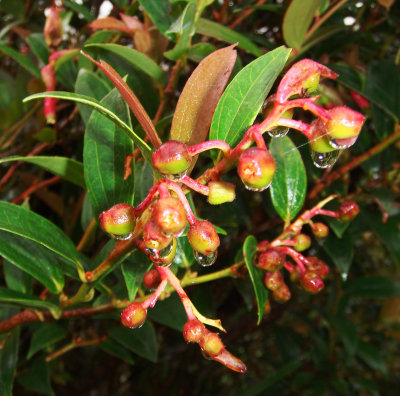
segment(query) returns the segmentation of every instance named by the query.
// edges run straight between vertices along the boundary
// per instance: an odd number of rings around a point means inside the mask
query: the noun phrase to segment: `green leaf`
[[[238,47],[248,52],[257,57],[262,55],[261,51],[253,42],[243,35],[220,24],[203,18],[200,18],[196,26],[196,33],[201,34],[212,37],[231,44],[238,44]]]
[[[10,233],[19,235],[30,240],[37,242],[68,260],[69,263],[75,264],[71,269],[77,266],[82,270],[81,258],[73,243],[65,233],[50,221],[39,215],[31,211],[10,203],[4,201],[0,203],[0,229]]]
[[[28,97],[23,100],[25,102],[35,99],[39,99],[47,97],[52,97],[60,99],[75,101],[89,106],[93,108],[113,122],[117,126],[130,137],[140,149],[145,157],[151,162],[151,149],[130,127],[114,113],[102,105],[101,103],[94,99],[89,97],[68,92],[58,91],[50,91],[32,95]]]
[[[182,268],[187,268],[191,266],[195,261],[193,249],[189,243],[186,237],[179,237],[181,238],[177,238],[177,247],[176,254],[174,260],[174,264]]]
[[[37,57],[44,65],[48,64],[49,52],[48,46],[47,45],[45,41],[43,33],[31,33],[26,39],[32,51]]]
[[[41,73],[38,67],[33,63],[31,59],[24,55],[23,55],[14,49],[9,47],[2,43],[0,43],[0,51],[4,52],[4,53],[12,58],[22,67],[30,73],[30,74],[39,79],[41,79]]]
[[[108,339],[100,344],[99,345],[100,348],[106,352],[123,360],[127,362],[128,364],[133,365],[134,363],[133,357],[132,357],[130,352],[125,348],[113,340],[109,338]]]
[[[134,180],[135,178],[134,187],[135,185],[134,199],[135,207],[139,204],[144,200],[153,184],[153,170],[151,166],[147,161],[135,163],[135,169]]]
[[[9,289],[17,291],[23,293],[30,293],[32,289],[32,277],[27,273],[19,268],[11,262],[6,259],[4,255],[3,256],[4,259],[3,262],[4,278],[7,286]]]
[[[108,209],[114,205],[120,203],[133,203],[133,195],[134,191],[133,178],[133,174],[124,181],[124,167],[125,157],[133,153],[133,143],[116,125],[101,114],[97,113],[93,113],[90,118],[86,130],[84,140],[84,169],[85,179],[93,210],[94,216],[96,219],[101,212]],[[112,112],[127,125],[130,126],[130,120],[128,107],[118,91],[114,88],[100,103]]]
[[[353,258],[353,247],[352,234],[347,232],[341,240],[335,236],[331,232],[326,239],[325,237],[321,242],[322,246],[334,263],[336,267],[339,271],[341,275],[343,280],[346,280]]]
[[[68,332],[66,328],[56,323],[43,323],[35,333],[34,331],[31,341],[27,356],[27,359],[29,359],[37,352],[43,349],[47,348],[57,342],[65,338]]]
[[[368,277],[361,277],[347,282],[345,292],[351,297],[376,298],[380,298],[395,297],[400,296],[400,282],[394,279],[390,278],[375,276],[370,276]]]
[[[173,38],[173,35],[166,33],[173,21],[171,14],[171,6],[167,0],[139,0],[139,2],[152,21],[159,31],[169,39]]]
[[[15,374],[18,358],[19,340],[20,328],[18,325],[11,333],[6,340],[5,343],[0,350],[0,394],[3,396],[12,396],[13,382]]]
[[[190,145],[194,145],[203,142],[207,137],[211,120],[218,102],[227,83],[235,63],[236,57],[236,52],[233,45],[214,52],[203,60],[192,73],[181,94],[175,111],[171,129],[171,139],[181,141]]]
[[[74,1],[68,0],[63,0],[63,4],[67,7],[82,15],[84,19],[88,22],[92,22],[95,18],[89,9],[82,5]]]
[[[46,362],[44,357],[40,357],[34,360],[33,364],[32,364],[25,370],[20,373],[17,378],[18,383],[30,390],[43,394],[50,396],[54,395],[50,384],[49,367]]]
[[[83,164],[80,162],[69,158],[63,157],[53,156],[33,156],[29,157],[17,156],[13,156],[0,159],[0,164],[5,162],[14,161],[21,161],[34,164],[39,166],[56,175],[57,175],[70,182],[77,185],[77,186],[85,188],[85,184],[83,174]]]
[[[349,226],[350,226],[351,222],[344,222],[339,220],[335,218],[327,217],[325,220],[328,224],[331,229],[338,238],[342,238],[345,232]]]
[[[91,71],[85,69],[81,69],[78,74],[78,76],[75,85],[75,92],[78,94],[93,98],[100,101],[110,90],[104,80],[100,78],[97,74]],[[85,125],[87,125],[88,121],[93,109],[85,105],[78,103],[78,107]]]
[[[357,329],[355,325],[349,320],[343,316],[338,316],[334,318],[333,317],[332,322],[338,333],[344,345],[349,356],[352,357],[356,351],[358,346],[359,339],[357,333]]]
[[[279,138],[272,138],[270,146],[270,152],[274,158],[276,165],[276,172],[272,181],[270,188],[271,197],[274,208],[282,219],[287,222],[294,218],[301,208],[303,204],[306,195],[307,179],[305,168],[300,154],[298,150],[291,140],[286,136]]]
[[[25,308],[42,309],[51,311],[54,316],[58,317],[60,313],[60,310],[58,306],[54,304],[47,301],[42,300],[37,297],[30,295],[25,294],[12,290],[0,286],[0,303],[9,306],[15,306]]]
[[[268,291],[265,287],[263,281],[263,275],[261,270],[254,264],[254,260],[257,248],[257,241],[255,237],[251,235],[249,235],[244,242],[243,247],[243,255],[255,293],[258,309],[258,318],[257,325],[261,322],[263,315],[268,296]]]
[[[317,10],[318,10],[321,0],[310,0],[306,1],[302,0],[292,0],[285,14],[282,27],[284,40],[288,46],[299,50],[304,42],[305,36]]]
[[[112,339],[113,339],[129,350],[130,350],[142,357],[147,359],[153,362],[157,362],[157,343],[156,334],[153,325],[147,320],[142,327],[135,329],[128,329],[120,326],[110,329],[109,333]]]
[[[229,84],[222,96],[215,111],[210,128],[210,139],[222,140],[233,146],[239,142],[248,128],[252,125],[259,111],[275,80],[285,64],[290,52],[286,47],[280,47],[260,57],[242,69]]]
[[[96,43],[94,44],[89,44],[84,47],[85,49],[98,48],[98,49],[111,52],[117,55],[139,70],[141,70],[161,85],[164,85],[166,81],[165,73],[154,61],[147,56],[140,52],[136,50],[122,45],[114,44],[104,44]]]
[[[386,361],[384,357],[380,353],[378,349],[373,345],[369,343],[363,342],[365,341],[360,341],[356,352],[357,356],[362,360],[369,366],[374,370],[376,370],[380,372],[386,376],[387,374],[387,370]]]
[[[64,284],[64,280],[62,272],[58,266],[57,257],[50,251],[39,244],[29,239],[4,231],[0,231],[0,254],[14,265],[29,274],[40,282],[54,294],[58,294],[62,291]]]

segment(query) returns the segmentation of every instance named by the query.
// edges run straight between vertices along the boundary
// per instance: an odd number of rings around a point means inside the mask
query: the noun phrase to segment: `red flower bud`
[[[185,144],[181,142],[172,140],[163,144],[152,154],[153,164],[154,166],[160,173],[168,175],[179,175],[185,172],[189,167],[191,163],[191,157],[189,153]]]
[[[319,222],[315,222],[317,223],[313,223],[311,227],[313,233],[315,237],[321,239],[327,237],[329,233],[329,227],[323,223]]]
[[[264,276],[264,283],[267,289],[273,291],[277,290],[281,287],[284,282],[283,276],[282,275],[280,271],[276,271],[272,272],[266,272]]]
[[[152,269],[145,273],[145,274],[143,278],[143,285],[148,289],[154,289],[158,287],[161,282],[161,277],[159,273],[156,269]]]
[[[365,109],[370,107],[370,104],[368,100],[363,96],[357,92],[350,90],[350,93],[354,101],[358,106],[361,109]]]
[[[291,293],[288,287],[284,282],[279,288],[279,289],[273,291],[273,296],[275,300],[276,301],[282,303],[289,301],[291,297]]]
[[[258,266],[262,269],[266,271],[276,271],[280,269],[283,265],[285,260],[285,254],[283,254],[279,249],[275,249],[271,248],[273,249],[269,249],[261,254],[258,260]]]
[[[193,249],[198,252],[207,256],[211,254],[216,251],[220,244],[219,236],[216,231],[214,226],[209,222],[205,220],[197,222],[193,225],[190,228],[187,235],[188,240]]]
[[[324,283],[320,276],[313,272],[307,272],[301,277],[300,282],[303,288],[307,291],[314,294],[314,293],[318,293],[320,291],[324,288]]]
[[[134,302],[124,309],[121,315],[121,321],[124,326],[130,328],[135,328],[139,327],[143,324],[146,319],[147,315],[147,310],[143,308],[142,304]]]
[[[172,237],[165,235],[160,228],[156,222],[151,218],[145,225],[143,229],[143,240],[146,247],[148,249],[156,251],[160,251],[166,248],[172,242]]]
[[[194,319],[185,323],[184,327],[183,328],[183,336],[186,341],[191,343],[195,343],[199,342],[201,338],[202,338],[206,331],[206,329],[202,322],[196,319]]]
[[[99,215],[100,225],[103,230],[115,236],[124,236],[131,233],[135,227],[136,221],[134,209],[132,206],[126,203],[121,203],[115,205],[109,209],[103,212]]]
[[[339,210],[339,219],[346,222],[349,221],[353,220],[358,214],[360,210],[358,205],[354,202],[343,202],[340,207]]]
[[[181,232],[185,228],[187,220],[186,210],[180,200],[176,198],[172,197],[168,197],[164,198],[161,198],[154,204],[153,209],[153,218],[160,228],[164,233],[170,235],[174,235]]]
[[[313,256],[309,257],[307,257],[309,264],[307,264],[308,273],[309,272],[310,272],[314,273],[324,279],[326,278],[328,274],[330,269],[328,265],[317,257]]]

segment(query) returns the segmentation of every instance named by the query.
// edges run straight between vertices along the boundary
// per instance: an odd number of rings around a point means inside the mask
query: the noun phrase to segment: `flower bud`
[[[159,273],[156,269],[152,269],[145,273],[145,274],[143,278],[143,285],[148,289],[154,289],[158,287],[161,282],[161,277]]]
[[[194,319],[185,323],[184,327],[183,328],[183,336],[186,341],[192,343],[196,343],[200,341],[206,331],[206,329],[202,322],[196,319]]]
[[[254,147],[242,152],[239,158],[238,165],[238,174],[247,189],[255,191],[261,191],[267,188],[271,184],[276,168],[275,162],[271,154],[265,149]]]
[[[294,249],[298,251],[299,252],[303,251],[309,248],[311,244],[311,239],[308,235],[300,233],[301,234],[296,235],[293,239],[295,242]]]
[[[307,258],[309,263],[307,267],[308,272],[312,272],[321,277],[321,279],[325,279],[326,278],[328,274],[330,269],[328,265],[322,260],[321,261],[318,257],[312,256],[308,257]]]
[[[307,291],[314,294],[319,292],[320,291],[324,288],[324,283],[320,276],[313,272],[307,272],[300,278],[300,282],[303,288]]]
[[[187,149],[187,147],[184,143],[177,141],[171,140],[161,145],[152,155],[153,165],[160,173],[168,175],[178,175],[184,173],[188,169],[191,164],[191,157]]]
[[[154,219],[150,219],[145,225],[143,229],[143,240],[146,247],[148,249],[156,251],[160,251],[166,248],[172,242],[172,237],[165,235],[157,224]]]
[[[126,203],[121,203],[115,205],[109,209],[103,212],[99,215],[100,225],[104,231],[113,235],[118,236],[126,235],[130,233],[134,230],[136,222],[134,208],[130,205]]]
[[[147,315],[147,311],[140,303],[134,302],[124,309],[121,315],[121,321],[124,326],[130,328],[135,328],[139,327],[143,324],[146,319]]]
[[[339,219],[346,222],[353,220],[358,214],[360,210],[358,205],[354,202],[343,202],[340,207],[339,210]]]
[[[204,353],[205,353],[211,357],[214,357],[220,354],[224,349],[225,348],[221,340],[217,334],[211,332],[206,329],[205,333],[202,337],[199,342],[199,344]]]
[[[280,271],[276,271],[272,272],[266,272],[264,276],[264,283],[267,289],[268,289],[272,291],[278,290],[284,282],[283,276],[282,275]]]
[[[321,239],[327,237],[329,233],[329,227],[323,223],[321,222],[315,222],[317,223],[313,223],[311,227],[313,233],[315,237]]]
[[[279,288],[279,289],[273,291],[273,296],[275,300],[276,301],[282,303],[289,301],[291,297],[291,293],[288,287],[284,282]]]
[[[45,24],[44,29],[44,35],[46,43],[50,47],[57,47],[61,44],[62,38],[62,21],[60,15],[60,10],[56,7],[48,7],[48,13]]]
[[[167,197],[165,198],[161,198],[154,204],[153,209],[153,218],[163,232],[168,235],[174,235],[181,232],[185,228],[187,220],[186,210],[180,200],[176,198],[172,197]]]
[[[235,191],[235,185],[231,183],[219,181],[213,181],[208,183],[209,190],[208,201],[210,204],[215,205],[222,204],[227,202],[231,202],[236,198]]]
[[[280,269],[283,265],[285,260],[285,254],[283,253],[278,249],[272,249],[274,248],[270,249],[269,249],[261,254],[258,260],[258,266],[262,269],[266,271],[276,271]]]
[[[208,256],[209,255],[216,251],[220,244],[219,236],[216,231],[214,226],[209,222],[205,220],[197,222],[191,226],[188,232],[187,237],[190,244],[194,250]]]

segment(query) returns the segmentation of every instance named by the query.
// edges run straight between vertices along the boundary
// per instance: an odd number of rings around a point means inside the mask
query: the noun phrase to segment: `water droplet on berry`
[[[328,152],[321,153],[313,150],[311,150],[311,157],[315,166],[319,168],[327,168],[333,166],[337,159],[338,159],[340,152],[340,150],[335,150]]]
[[[272,137],[280,137],[284,136],[289,132],[289,128],[287,127],[282,126],[278,126],[268,131],[268,134]]]
[[[126,234],[117,235],[115,234],[110,234],[112,237],[113,238],[119,241],[121,241],[129,239],[132,235],[132,233],[128,233]]]
[[[197,251],[194,251],[195,260],[202,266],[204,267],[211,266],[216,261],[217,257],[217,251],[215,251],[209,255],[206,255],[201,253]]]
[[[162,266],[168,266],[172,263],[170,261],[168,265],[164,265],[164,259],[168,257],[171,253],[173,249],[173,243],[171,242],[168,246],[161,250],[153,249],[146,249],[146,250],[152,257],[152,261]]]
[[[337,139],[331,138],[329,139],[329,143],[333,148],[338,149],[344,149],[349,147],[353,145],[357,139],[358,136],[354,136],[356,137],[353,137],[345,139]]]
[[[270,184],[269,184],[265,186],[260,188],[256,188],[249,185],[243,182],[244,185],[247,190],[255,192],[259,192],[263,191],[268,188]]]

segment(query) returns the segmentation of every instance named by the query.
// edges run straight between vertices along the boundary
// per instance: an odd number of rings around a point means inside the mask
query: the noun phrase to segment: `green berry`
[[[216,231],[214,226],[209,222],[205,220],[197,222],[191,226],[188,232],[187,237],[190,244],[194,250],[203,254],[207,256],[211,254],[216,251],[220,244],[219,236]]]
[[[102,212],[99,216],[100,225],[103,230],[110,234],[117,235],[115,236],[125,235],[130,233],[135,229],[136,219],[134,209],[132,206],[126,203],[121,203],[115,205],[109,209]]]
[[[295,242],[294,247],[294,249],[300,252],[305,250],[309,248],[311,244],[311,239],[308,235],[300,233],[293,238]]]
[[[152,154],[153,164],[156,169],[162,174],[171,175],[180,174],[184,172],[188,169],[191,164],[191,157],[187,149],[187,147],[184,143],[177,141],[172,140],[163,144]]]

